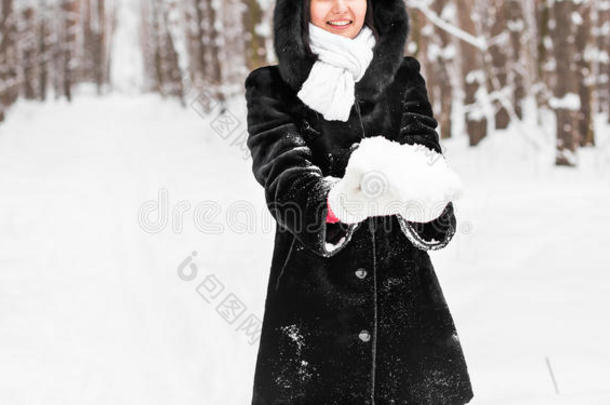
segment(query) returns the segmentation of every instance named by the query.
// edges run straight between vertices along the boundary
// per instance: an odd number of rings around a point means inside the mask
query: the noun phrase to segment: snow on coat
[[[362,80],[356,83],[356,99],[347,122],[325,120],[319,113],[304,105],[296,95],[316,59],[304,52],[301,36],[302,1],[278,0],[274,13],[274,44],[279,64],[254,69],[246,80],[248,140],[254,176],[264,189],[268,209],[276,221],[275,245],[268,279],[267,294],[253,387],[252,405],[308,405],[465,404],[473,397],[466,365],[455,327],[427,251],[445,247],[455,234],[456,222],[452,201],[448,203],[439,218],[426,223],[411,222],[398,215],[370,217],[356,224],[326,223],[328,193],[334,177],[343,177],[348,159],[363,138],[382,135],[401,144],[422,145],[441,154],[439,138],[417,59],[402,56],[408,31],[408,19],[403,0],[374,0],[374,19],[378,24],[379,39],[374,50],[374,57]]]

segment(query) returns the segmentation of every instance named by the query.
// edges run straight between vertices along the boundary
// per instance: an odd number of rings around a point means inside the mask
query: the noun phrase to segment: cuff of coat
[[[317,253],[325,257],[329,257],[334,255],[343,249],[349,242],[360,223],[350,224],[341,223],[337,218],[337,222],[323,222],[320,237],[322,242]],[[328,201],[328,195],[333,185],[341,179],[333,176],[326,176],[322,178],[324,200],[325,200],[323,218],[332,218],[334,215],[330,209]]]
[[[406,220],[399,214],[396,215],[401,229],[403,233],[415,247],[421,250],[437,250],[446,246],[452,239],[456,231],[456,219],[454,213],[453,202],[449,202],[440,216],[436,219],[432,221],[424,223],[411,222]]]
[[[311,203],[307,204],[312,211],[304,215],[305,222],[304,229],[297,228],[287,229],[293,233],[301,244],[306,248],[316,254],[323,257],[330,257],[335,255],[347,246],[360,223],[352,224],[347,224],[342,222],[328,223],[324,219],[328,217],[328,194],[334,183],[341,179],[331,176],[321,177],[317,185],[311,192],[309,198]]]

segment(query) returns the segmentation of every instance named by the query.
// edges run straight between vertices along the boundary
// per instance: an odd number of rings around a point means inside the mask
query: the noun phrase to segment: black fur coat
[[[305,53],[301,36],[302,0],[278,0],[274,12],[274,44],[279,64],[255,69],[245,81],[247,106],[248,144],[253,160],[252,170],[257,181],[263,186],[268,208],[277,222],[274,251],[269,277],[261,337],[255,372],[252,405],[466,404],[473,395],[463,354],[453,321],[427,252],[447,245],[455,233],[456,223],[452,203],[448,204],[440,218],[425,224],[410,223],[397,215],[372,217],[353,225],[326,223],[326,200],[331,183],[330,176],[342,177],[350,155],[362,137],[381,135],[401,143],[422,144],[441,153],[438,134],[418,60],[403,56],[409,25],[403,0],[374,0],[374,19],[379,35],[372,60],[362,80],[356,83],[356,100],[347,122],[325,120],[320,114],[304,105],[296,95],[315,61]]]

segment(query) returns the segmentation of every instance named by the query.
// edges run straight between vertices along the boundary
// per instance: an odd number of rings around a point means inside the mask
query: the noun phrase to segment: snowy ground
[[[239,326],[251,314],[261,319],[275,227],[264,207],[262,190],[252,177],[249,160],[242,154],[243,141],[230,144],[246,131],[243,105],[240,99],[229,109],[242,122],[227,139],[210,118],[216,116],[217,108],[203,118],[193,109],[162,101],[156,96],[110,96],[99,99],[84,92],[71,107],[64,102],[42,104],[21,102],[12,108],[0,133],[0,404],[212,404],[243,405],[249,403],[257,345]],[[444,143],[449,161],[462,176],[467,190],[455,207],[460,229],[448,248],[430,253],[458,327],[474,386],[476,404],[610,404],[610,349],[606,343],[610,328],[606,313],[610,305],[609,260],[602,255],[610,242],[610,213],[604,207],[610,206],[610,136],[599,118],[600,147],[582,152],[580,169],[556,168],[520,134],[536,132],[531,126],[499,132],[472,151],[463,137]],[[225,305],[228,301],[242,304],[238,319],[231,319]],[[252,210],[248,226],[243,226],[244,210]],[[555,375],[559,394],[555,390],[548,365]]]

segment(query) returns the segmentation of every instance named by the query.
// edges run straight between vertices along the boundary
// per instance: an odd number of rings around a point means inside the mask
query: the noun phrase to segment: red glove
[[[335,223],[340,222],[338,218],[333,214],[327,199],[327,213],[326,222],[329,223]]]

